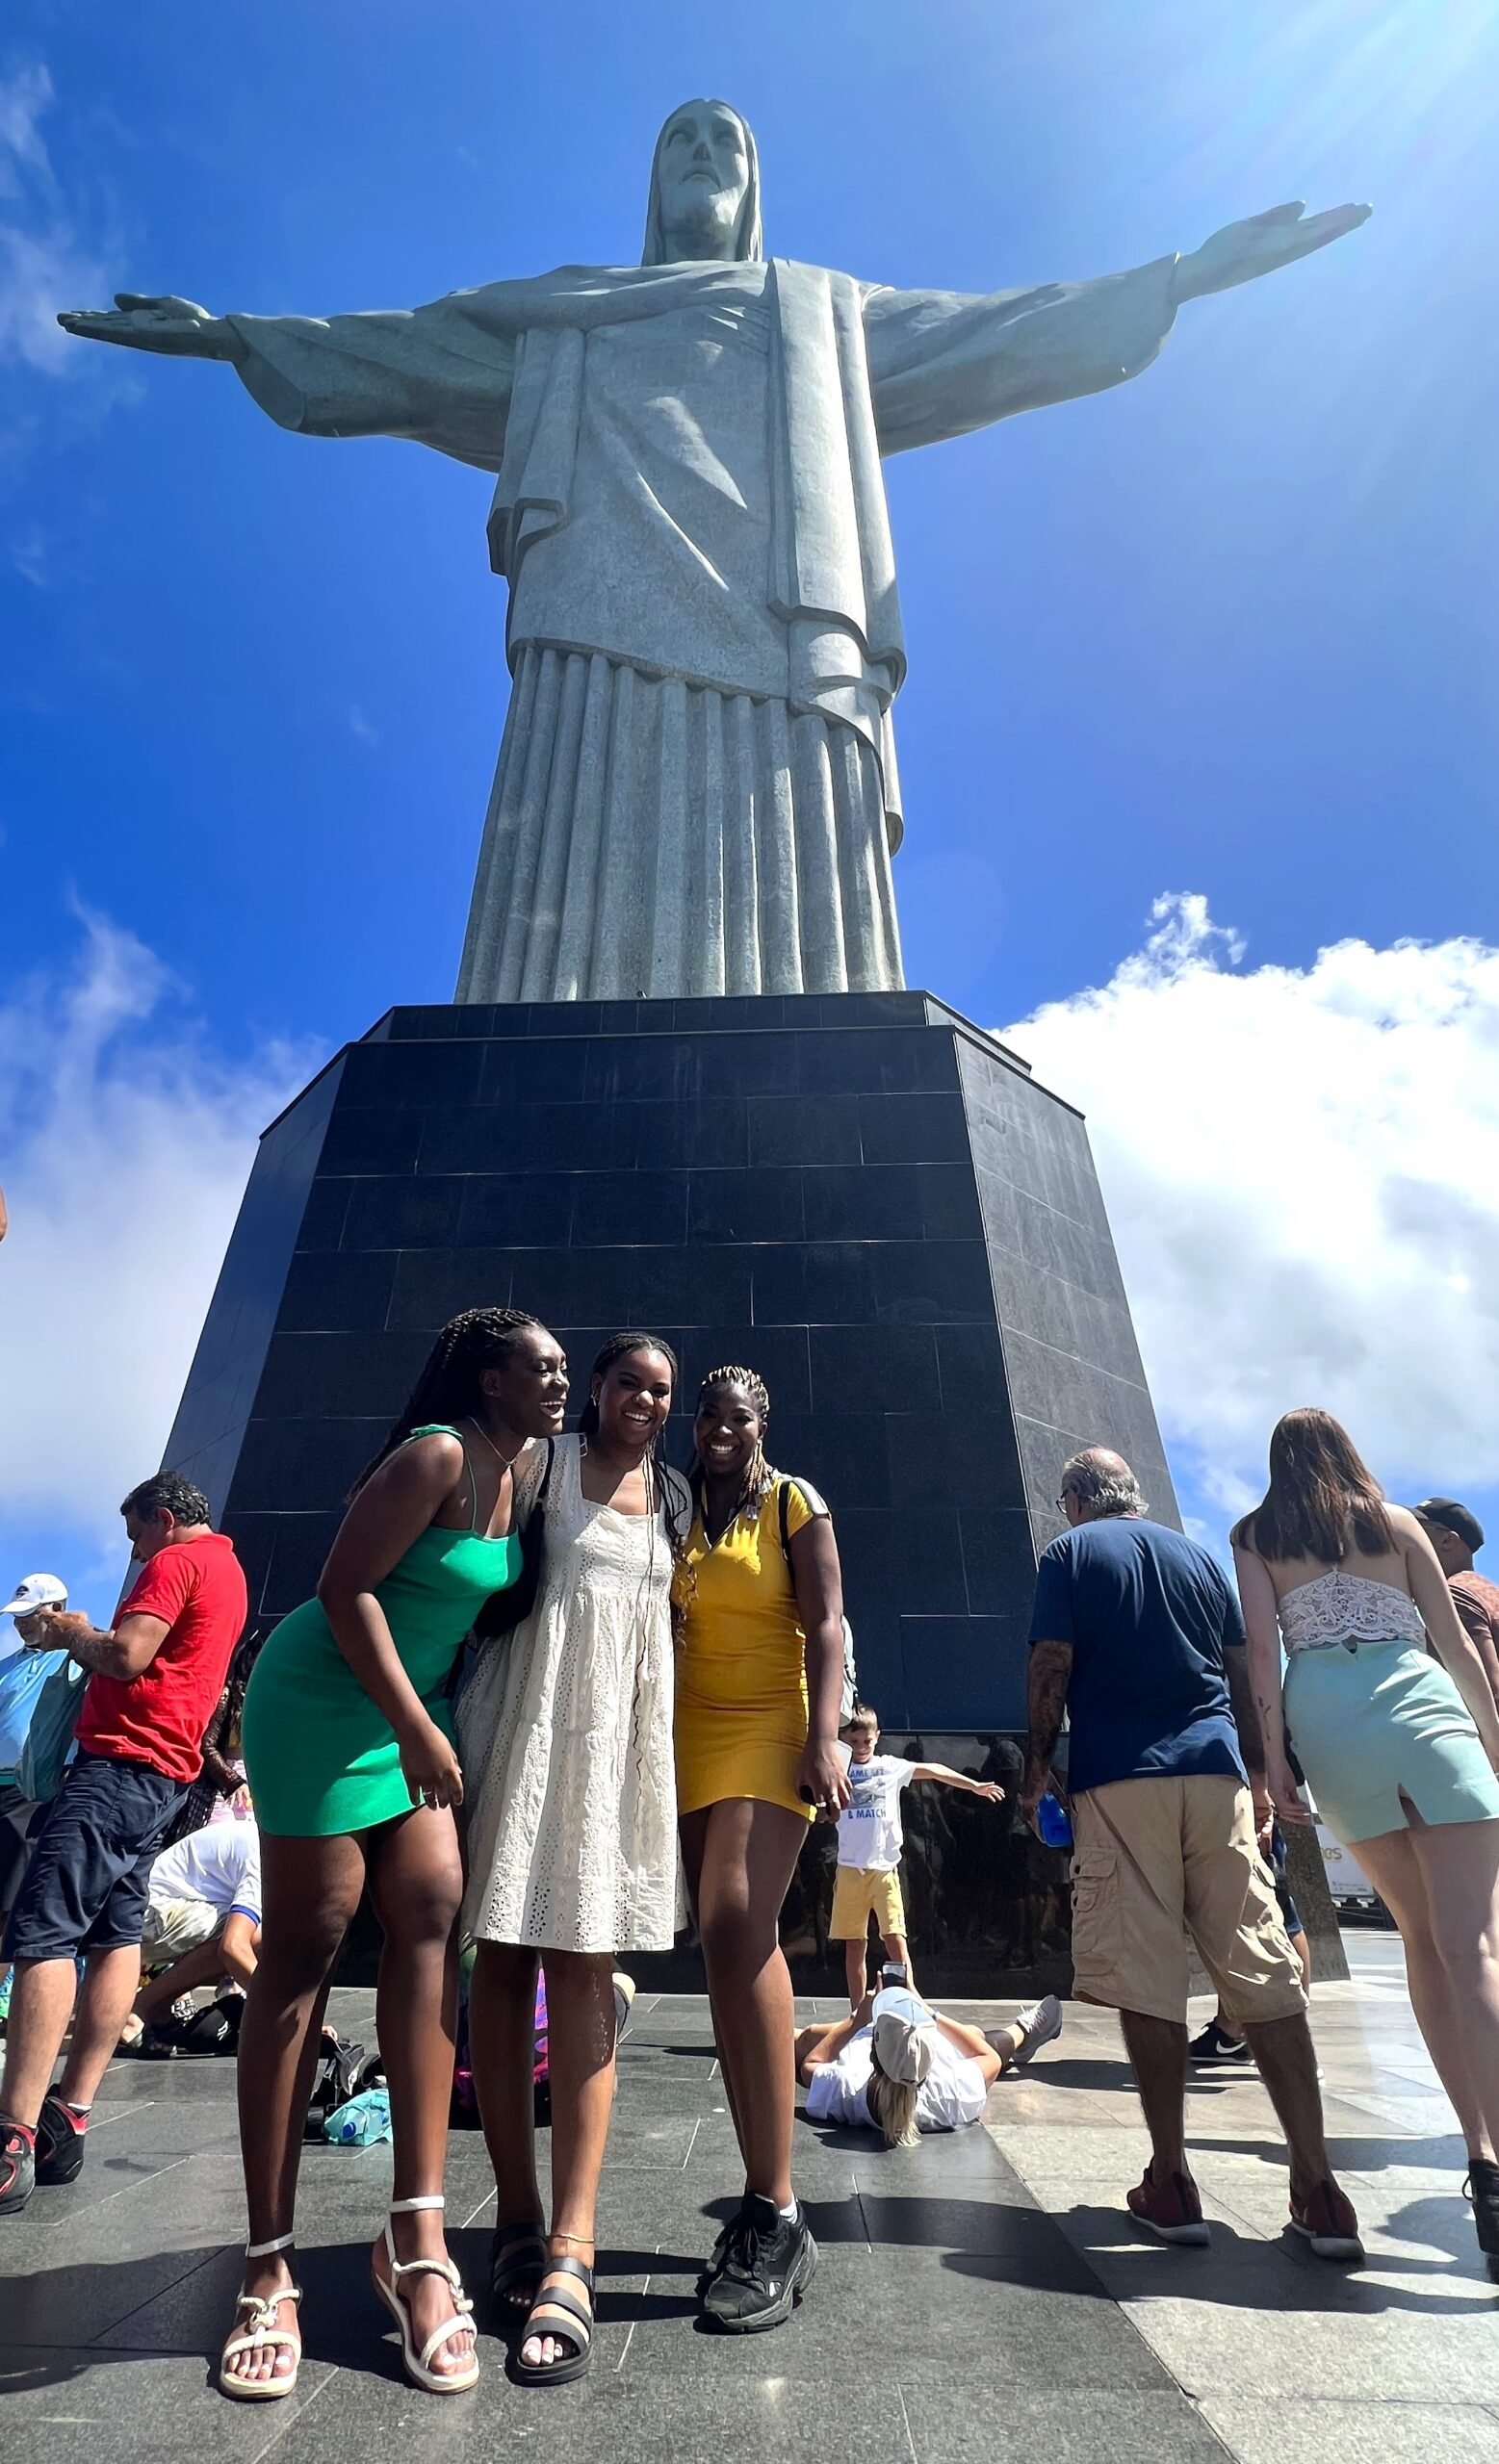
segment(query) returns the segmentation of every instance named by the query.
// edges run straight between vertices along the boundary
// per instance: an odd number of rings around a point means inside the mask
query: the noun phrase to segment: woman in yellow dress
[[[680,1823],[686,1878],[698,1924],[725,2086],[744,2164],[743,2203],[716,2245],[703,2291],[704,2317],[736,2333],[773,2328],[788,2316],[816,2267],[816,2247],[791,2188],[790,2157],[794,2106],[794,2019],[791,1982],[779,1940],[779,1916],[809,1822],[819,1812],[835,1818],[850,1795],[838,1732],[843,1671],[841,1580],[831,1518],[810,1483],[776,1473],[763,1453],[770,1398],[754,1371],[730,1365],[711,1372],[700,1391],[689,1481],[695,1511],[672,1586],[679,1639],[675,1730]]]

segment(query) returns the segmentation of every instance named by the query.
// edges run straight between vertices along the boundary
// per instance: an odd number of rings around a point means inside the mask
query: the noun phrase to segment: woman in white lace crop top
[[[1285,1415],[1271,1437],[1269,1492],[1232,1534],[1248,1642],[1250,1674],[1263,1727],[1268,1784],[1282,1821],[1306,1823],[1286,1753],[1286,1735],[1326,1824],[1356,1855],[1394,1917],[1404,1939],[1412,2010],[1465,2134],[1480,2245],[1499,2272],[1499,1715],[1478,1654],[1459,1620],[1434,1549],[1413,1514],[1386,1503],[1344,1429],[1327,1413],[1306,1408]]]
[[[466,1923],[478,1945],[470,1996],[470,2045],[479,2110],[497,2183],[498,2221],[491,2251],[491,2289],[499,2304],[528,2315],[513,2367],[527,2384],[556,2383],[582,2375],[591,2349],[595,2207],[614,2087],[615,2025],[611,1970],[617,1954],[672,1947],[678,1867],[672,1740],[673,1665],[669,1596],[675,1539],[688,1518],[685,1486],[659,1456],[678,1364],[659,1338],[630,1332],[611,1338],[595,1360],[581,1427],[516,1469],[517,1516],[543,1518],[542,1568],[534,1606],[512,1633],[485,1650],[458,1705],[456,1725],[469,1810]],[[533,2155],[532,2029],[538,1959],[546,1973],[552,2101],[551,2232],[545,2234]]]

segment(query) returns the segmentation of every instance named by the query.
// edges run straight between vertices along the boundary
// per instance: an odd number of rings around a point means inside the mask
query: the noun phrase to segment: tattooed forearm
[[[1073,1656],[1072,1645],[1054,1641],[1041,1641],[1033,1646],[1030,1656],[1028,1685],[1028,1761],[1031,1771],[1048,1771],[1062,1726]]]

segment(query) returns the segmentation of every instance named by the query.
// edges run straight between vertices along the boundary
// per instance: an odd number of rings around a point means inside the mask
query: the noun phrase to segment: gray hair
[[[1091,1509],[1097,1519],[1148,1515],[1150,1509],[1133,1472],[1123,1457],[1103,1449],[1088,1449],[1074,1454],[1062,1466],[1061,1490],[1073,1489],[1080,1504]]]

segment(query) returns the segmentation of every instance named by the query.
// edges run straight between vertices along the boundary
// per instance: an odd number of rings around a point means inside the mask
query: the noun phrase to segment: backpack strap
[[[778,1483],[778,1523],[780,1541],[783,1553],[789,1566],[789,1505],[791,1482],[788,1477],[783,1476]]]

